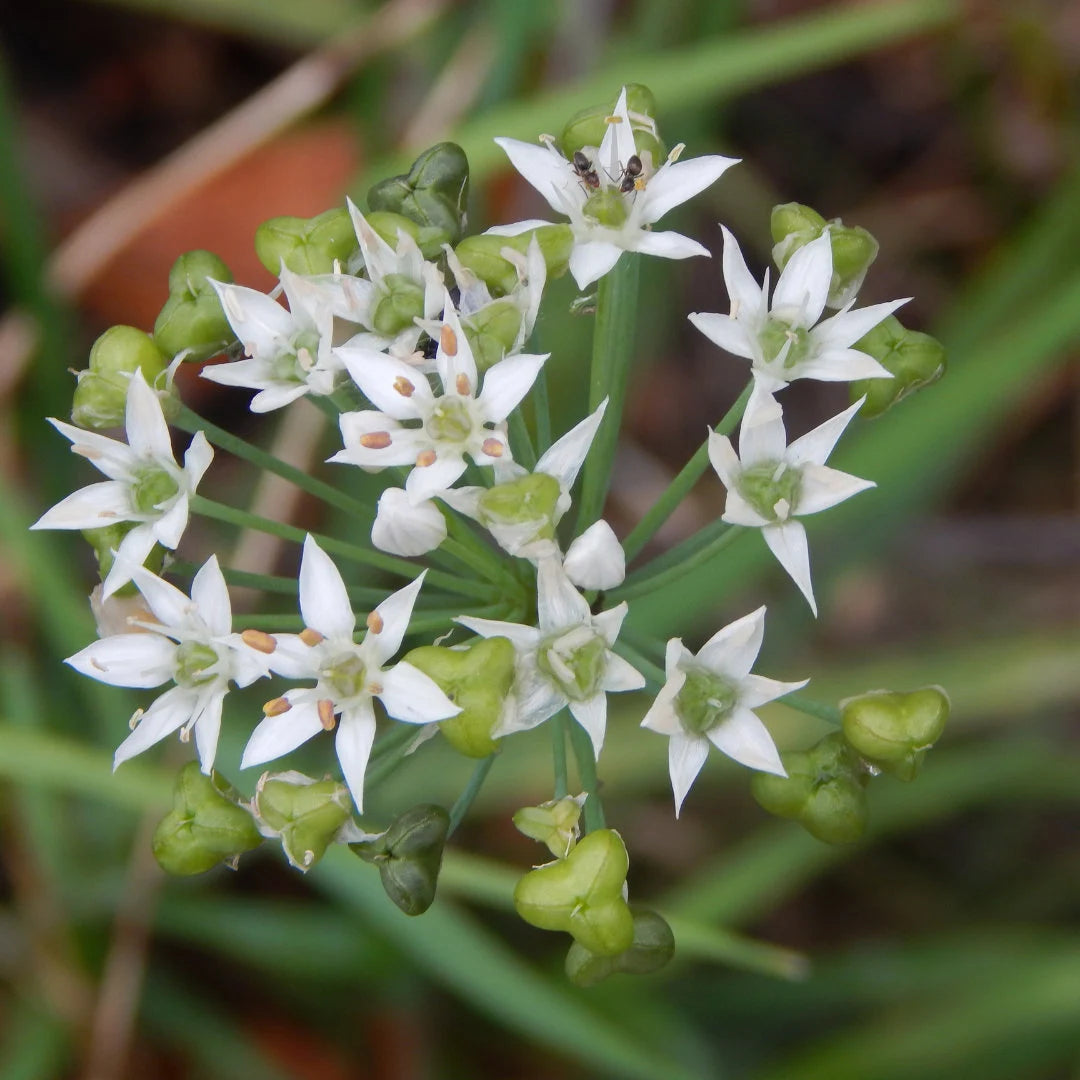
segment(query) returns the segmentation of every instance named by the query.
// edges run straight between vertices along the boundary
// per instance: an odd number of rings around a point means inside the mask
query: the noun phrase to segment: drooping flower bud
[[[757,771],[751,780],[752,795],[766,811],[781,817],[795,819],[815,837],[828,843],[848,843],[859,839],[865,831],[868,815],[865,791],[868,775],[861,761],[839,732],[828,735],[807,751],[785,753],[781,755],[787,778]]]
[[[903,780],[910,781],[917,776],[927,752],[942,734],[950,711],[950,699],[940,687],[928,687],[907,693],[892,692],[883,690],[870,692],[841,703],[844,735],[853,748],[870,764]]]
[[[572,849],[567,857],[529,872],[519,880],[514,893],[515,908],[523,920],[541,929],[565,931],[590,952],[603,956],[613,956],[625,951],[633,943],[634,919],[622,893],[629,865],[626,848],[618,833],[610,829],[600,829],[588,834]]]
[[[268,772],[259,780],[254,799],[255,815],[265,831],[280,837],[284,851],[291,865],[305,872],[317,863],[351,817],[353,803],[347,785],[331,780],[317,781],[295,771],[273,774]]]
[[[180,770],[175,784],[173,809],[158,824],[152,839],[152,850],[157,861],[166,872],[177,875],[190,875],[204,872],[261,844],[262,839],[249,811],[239,805],[240,795],[217,771],[207,775],[202,773],[197,762],[190,762]]]
[[[107,329],[95,342],[90,351],[88,369],[78,373],[78,382],[73,397],[72,422],[81,427],[98,430],[124,426],[129,379],[136,370],[141,370],[149,386],[157,387],[167,366],[166,358],[150,336],[134,327],[119,325]]]
[[[833,265],[833,271],[827,303],[832,308],[842,308],[856,296],[870,266],[876,258],[879,246],[875,238],[865,228],[845,226],[839,218],[828,222],[812,208],[801,204],[791,203],[774,206],[771,219],[771,231],[774,242],[773,259],[782,271],[794,252],[816,239],[827,229],[830,237]]]
[[[456,715],[440,722],[440,730],[453,747],[466,756],[477,758],[486,757],[498,749],[497,739],[492,734],[500,722],[514,679],[514,650],[510,641],[502,636],[478,640],[465,647],[422,646],[409,652],[404,659],[429,676],[462,711]]]
[[[866,396],[859,414],[864,417],[879,416],[905,397],[937,381],[946,371],[946,352],[944,346],[930,335],[905,329],[896,316],[889,316],[855,344],[855,348],[874,357],[895,376],[891,379],[884,378],[859,380],[849,384],[852,402]]]
[[[534,235],[540,247],[549,279],[561,276],[566,273],[573,244],[573,235],[570,226],[565,223],[539,226],[515,235],[488,233],[472,235],[465,238],[455,247],[455,253],[462,264],[484,282],[495,296],[504,296],[512,292],[519,282],[518,268],[501,254],[506,247],[523,255],[527,253],[530,241]]]
[[[294,273],[306,275],[326,274],[334,271],[335,263],[345,266],[359,247],[349,212],[343,207],[335,207],[309,219],[290,216],[275,217],[262,223],[255,233],[255,250],[260,261],[272,274],[279,275],[282,263]]]
[[[557,800],[552,800],[536,806],[520,808],[513,816],[513,824],[525,836],[545,844],[556,858],[565,858],[576,844],[579,834],[579,820],[586,795],[582,794],[575,797],[567,796]]]
[[[185,359],[192,362],[200,362],[219,354],[229,347],[236,339],[211,280],[224,283],[232,283],[233,276],[224,261],[209,251],[195,250],[182,255],[174,262],[169,275],[169,297],[155,320],[154,339],[164,354],[171,358],[182,352],[186,353]]]
[[[565,963],[566,973],[571,982],[582,987],[592,987],[614,973],[647,974],[664,967],[674,955],[675,941],[671,928],[664,918],[654,911],[633,908],[633,941],[627,950],[614,956],[599,955],[592,953],[576,941],[570,946]]]

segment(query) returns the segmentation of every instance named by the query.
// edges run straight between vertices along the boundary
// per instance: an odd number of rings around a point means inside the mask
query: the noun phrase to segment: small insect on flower
[[[576,150],[573,155],[572,162],[573,168],[579,179],[587,188],[596,190],[600,188],[600,181],[597,171],[587,156],[580,150]]]
[[[641,176],[643,167],[641,159],[635,154],[628,159],[621,175],[619,189],[621,193],[627,193],[638,187],[640,181],[643,187],[644,180]]]

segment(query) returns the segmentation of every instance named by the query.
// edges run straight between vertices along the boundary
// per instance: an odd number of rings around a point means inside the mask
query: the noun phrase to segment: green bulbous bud
[[[372,211],[388,211],[405,216],[420,226],[437,230],[445,236],[445,242],[453,245],[461,238],[465,224],[469,177],[468,161],[463,149],[454,143],[446,142],[436,145],[423,152],[415,161],[407,174],[385,179],[371,188],[366,201]]]
[[[513,824],[523,835],[545,844],[555,858],[565,858],[577,841],[583,799],[567,796],[560,799],[546,802],[538,806],[520,808],[513,816]]]
[[[779,246],[787,242],[788,247],[782,252],[783,260],[774,247],[774,257],[781,270],[795,250],[819,236],[827,224],[826,219],[811,207],[792,202],[775,206],[771,211],[770,226],[771,235],[775,245]]]
[[[169,272],[169,298],[156,318],[154,326],[154,340],[166,357],[173,357],[187,349],[186,361],[200,362],[224,352],[236,339],[210,280],[231,284],[233,276],[224,261],[212,253],[204,250],[196,250],[180,255]]]
[[[188,298],[193,298],[203,295],[216,295],[209,279],[224,283],[232,283],[234,278],[227,264],[217,255],[206,250],[197,249],[180,255],[169,270],[168,285],[170,295]]]
[[[370,211],[365,218],[374,231],[393,249],[397,250],[400,240],[400,233],[404,232],[415,241],[425,259],[435,259],[442,251],[442,246],[450,241],[450,235],[440,228],[420,225],[401,214],[390,211]]]
[[[385,291],[378,301],[373,312],[371,328],[378,334],[391,337],[413,326],[415,318],[424,316],[424,290],[422,286],[403,274],[388,274],[382,280],[382,287]]]
[[[517,287],[519,280],[516,266],[500,254],[506,247],[523,255],[527,253],[530,241],[535,235],[544,259],[549,280],[567,273],[574,236],[569,225],[559,224],[542,226],[514,236],[505,236],[490,234],[478,234],[466,237],[455,249],[455,254],[464,266],[471,271],[487,285],[493,296],[506,296]]]
[[[851,401],[855,401],[865,395],[866,399],[859,415],[866,417],[879,416],[905,397],[937,381],[946,371],[946,352],[943,345],[928,334],[906,330],[896,317],[889,315],[853,347],[872,356],[894,375],[893,379],[880,378],[859,380],[850,384]]]
[[[287,268],[297,274],[310,275],[332,273],[336,262],[344,267],[358,249],[358,243],[349,213],[344,207],[335,207],[309,219],[290,216],[275,217],[262,223],[255,233],[255,250],[260,261],[272,274],[279,274],[283,261]]]
[[[615,956],[594,955],[576,941],[572,944],[566,957],[565,968],[568,978],[576,985],[587,988],[596,985],[613,973],[648,974],[665,966],[674,955],[675,941],[669,924],[657,912],[641,909],[633,909],[633,941],[626,951]]]
[[[480,517],[485,525],[523,525],[535,522],[538,528],[533,539],[554,539],[555,517],[561,490],[558,480],[549,474],[538,472],[525,475],[515,480],[502,483],[485,490],[479,498]]]
[[[250,813],[239,805],[240,795],[217,772],[204,776],[196,762],[189,762],[178,774],[174,790],[174,807],[158,824],[152,839],[152,850],[155,858],[166,872],[176,875],[200,874],[257,846],[263,842]]]
[[[305,872],[318,862],[352,815],[352,800],[348,788],[343,784],[332,780],[314,781],[296,772],[270,774],[259,782],[254,799],[255,812],[261,822],[280,836],[284,852],[291,865]]]
[[[385,833],[366,841],[350,844],[350,850],[378,867],[384,889],[392,901],[407,915],[416,916],[427,910],[434,901],[445,842],[449,831],[450,817],[443,807],[433,804],[422,804],[411,808],[394,820]]]
[[[856,752],[870,764],[905,781],[910,781],[917,776],[927,752],[942,734],[949,715],[951,701],[940,687],[928,687],[907,693],[875,691],[842,702],[843,734]]]
[[[125,421],[126,399],[131,375],[137,370],[141,370],[149,386],[155,387],[167,366],[166,358],[150,336],[134,327],[119,325],[107,329],[94,343],[89,354],[88,369],[78,373],[78,382],[73,397],[72,422],[85,428],[99,430],[122,426]]]
[[[753,796],[765,810],[778,816],[797,820],[810,834],[827,843],[847,843],[857,841],[865,831],[868,815],[865,787],[868,778],[861,761],[839,732],[827,736],[808,751],[783,753],[780,757],[789,776],[783,777],[761,772],[755,773],[750,784]]]
[[[507,638],[493,637],[478,640],[465,648],[451,648],[439,646],[423,646],[410,651],[403,659],[429,676],[462,711],[456,715],[440,722],[440,731],[455,749],[467,756],[475,758],[487,757],[498,749],[498,742],[492,733],[500,721],[505,703],[513,685],[515,656],[512,644]]]
[[[522,326],[522,311],[511,299],[504,297],[484,306],[472,315],[462,319],[462,326],[471,347],[478,370],[481,374],[504,358],[507,352],[515,345]]]
[[[666,150],[658,137],[655,123],[656,103],[651,90],[643,84],[626,84],[627,106],[638,154],[644,158],[645,153],[652,154],[652,167],[658,167],[666,155]],[[599,148],[608,127],[607,121],[617,102],[617,96],[607,105],[594,105],[580,110],[566,123],[557,141],[558,147],[567,159],[572,159],[574,152],[586,148]]]
[[[515,908],[523,920],[538,928],[565,931],[593,954],[612,956],[625,951],[633,943],[634,919],[622,893],[628,868],[626,848],[618,833],[609,828],[588,833],[561,861],[530,871],[519,880],[514,893]]]

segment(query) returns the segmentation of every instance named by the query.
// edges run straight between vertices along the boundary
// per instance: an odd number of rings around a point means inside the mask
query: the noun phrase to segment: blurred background
[[[416,1080],[628,1078],[806,1080],[1080,1079],[1080,384],[1076,362],[1080,340],[1080,6],[1063,1],[822,3],[817,0],[456,0],[41,0],[6,7],[0,25],[0,607],[0,1080],[127,1077]],[[757,808],[745,772],[711,759],[675,823],[662,741],[637,729],[645,701],[620,701],[600,766],[609,820],[629,843],[632,893],[670,915],[681,951],[663,973],[576,990],[562,976],[563,939],[525,927],[507,906],[514,879],[539,850],[510,826],[513,809],[551,794],[547,742],[524,735],[510,743],[447,860],[436,906],[419,920],[400,915],[357,859],[331,859],[302,879],[272,850],[196,879],[164,879],[147,844],[187,749],[166,745],[110,775],[110,761],[134,704],[124,693],[79,679],[59,662],[94,636],[85,597],[96,576],[77,536],[25,532],[40,512],[89,478],[43,417],[68,415],[73,379],[95,337],[113,322],[151,327],[177,253],[205,246],[222,255],[242,284],[270,287],[250,240],[265,217],[315,214],[403,169],[421,148],[447,137],[463,144],[473,166],[473,228],[547,213],[490,140],[557,130],[576,108],[613,98],[626,80],[652,87],[665,140],[744,161],[670,221],[719,254],[719,220],[734,230],[758,275],[769,262],[769,208],[792,199],[873,231],[882,248],[860,297],[865,304],[910,295],[904,325],[938,335],[950,349],[948,377],[881,418],[856,424],[833,463],[880,485],[810,527],[821,618],[816,622],[754,536],[632,612],[637,629],[693,643],[764,601],[771,612],[761,671],[783,680],[812,675],[815,698],[941,683],[953,697],[953,723],[914,784],[884,778],[870,788],[872,827],[865,843],[831,848]],[[727,310],[718,259],[644,265],[633,387],[608,520],[628,531],[739,392],[747,373],[688,325],[687,312]],[[582,415],[590,323],[567,312],[575,290],[568,278],[552,284],[536,334],[551,363],[558,432]],[[434,742],[377,791],[375,812],[456,797],[470,766]],[[285,458],[315,469],[334,439],[315,410],[302,405],[251,432]],[[308,528],[317,510],[220,456],[212,476],[217,498],[250,501]],[[295,564],[296,553],[197,524],[189,545],[253,570]],[[184,373],[184,400],[214,421],[248,433],[247,398]],[[723,488],[707,476],[651,550],[676,542],[723,511]],[[845,387],[796,384],[784,402],[799,433],[845,406]],[[765,717],[783,747],[809,746],[824,729],[777,705]],[[220,764],[233,778],[246,728],[224,743]]]

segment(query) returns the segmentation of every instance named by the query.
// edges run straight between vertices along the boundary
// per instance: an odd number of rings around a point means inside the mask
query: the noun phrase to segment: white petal
[[[149,523],[154,540],[170,550],[175,550],[178,545],[187,526],[189,515],[189,502],[187,492],[182,492],[179,496],[175,497],[172,504],[160,517]]]
[[[176,628],[188,625],[192,616],[197,610],[196,606],[188,596],[176,587],[142,567],[135,569],[133,579],[154,615],[165,627]]]
[[[443,326],[450,329],[450,334],[439,333],[436,357],[436,366],[445,394],[455,393],[459,378],[463,376],[475,397],[475,389],[478,384],[478,373],[470,344],[461,326],[458,314],[448,291],[444,291]],[[446,345],[452,343],[453,351],[448,351]]]
[[[500,136],[494,140],[506,153],[514,167],[528,183],[534,187],[557,212],[563,213],[565,204],[565,189],[576,182],[569,162],[556,151],[549,147]]]
[[[764,621],[766,609],[762,606],[749,614],[727,625],[711,637],[697,654],[696,662],[719,676],[733,680],[739,680],[749,673],[760,651],[764,633]]]
[[[662,688],[641,722],[641,726],[667,736],[685,734],[674,707],[674,702],[685,682],[685,671],[679,670],[674,672]]]
[[[85,529],[103,527],[127,520],[133,512],[129,498],[130,486],[122,481],[110,480],[92,484],[72,493],[45,513],[32,525],[30,529]]]
[[[625,578],[625,555],[620,543],[610,525],[602,519],[597,521],[571,543],[564,560],[564,568],[571,581],[581,589],[602,590],[616,588]]]
[[[486,230],[484,235],[514,236],[553,224],[543,219],[528,219],[519,222],[502,225],[494,226]]]
[[[781,407],[772,395],[755,381],[741,424],[739,437],[740,457],[743,467],[748,468],[764,462],[779,462],[784,458],[787,447],[787,440]]]
[[[427,500],[414,505],[403,488],[387,488],[379,498],[377,514],[371,533],[372,544],[381,551],[407,557],[416,557],[435,549],[445,540],[447,533],[446,520],[433,501]]]
[[[612,652],[607,656],[607,663],[601,685],[603,690],[607,692],[629,692],[643,689],[647,683],[645,677],[625,659]]]
[[[812,463],[818,465],[823,465],[832,452],[838,440],[853,417],[857,414],[865,399],[860,399],[848,408],[792,442],[785,456],[788,462],[796,466]]]
[[[377,607],[374,613],[381,622],[381,628],[377,634],[370,629],[364,640],[365,647],[377,658],[376,663],[380,666],[398,651],[405,636],[415,603],[426,575],[426,570],[408,585],[392,594]]]
[[[733,318],[746,318],[758,312],[762,305],[765,291],[759,286],[747,267],[739,245],[734,236],[725,226],[721,225],[724,241],[722,262],[725,284],[732,306]],[[707,335],[708,331],[699,326]]]
[[[789,379],[804,378],[833,382],[843,382],[869,378],[893,378],[892,373],[868,354],[852,349],[829,349],[817,355],[812,355],[807,359],[796,363],[787,373]]]
[[[601,752],[606,732],[607,702],[606,694],[601,692],[586,701],[570,701],[568,705],[571,714],[589,735],[594,753],[594,757],[598,759]]]
[[[621,247],[606,241],[588,241],[574,244],[569,259],[569,269],[579,289],[584,289],[607,274],[615,265],[623,251]]]
[[[762,528],[762,535],[769,548],[806,598],[813,613],[817,616],[817,608],[810,574],[808,544],[804,527],[796,520],[777,525],[769,525]]]
[[[120,633],[95,642],[64,661],[82,674],[111,685],[138,688],[149,688],[159,686],[173,677],[176,644],[159,634],[158,633]]]
[[[309,385],[305,383],[285,384],[277,385],[264,389],[253,397],[249,403],[250,411],[257,414],[265,414],[280,409],[306,395],[310,389]]]
[[[753,769],[781,776],[787,776],[774,742],[766,727],[750,709],[737,705],[729,718],[709,731],[707,737],[710,742],[730,758]]]
[[[143,524],[135,527],[125,535],[115,552],[113,564],[102,584],[102,598],[109,598],[121,587],[136,577],[137,573],[144,569],[143,565],[153,548],[155,541],[154,529],[151,525]]]
[[[428,465],[414,467],[407,478],[405,490],[415,505],[440,495],[454,484],[457,479],[465,472],[466,464],[460,450],[440,449],[434,462]]]
[[[193,493],[213,460],[214,452],[204,433],[200,430],[193,437],[185,454],[184,461],[184,471],[189,493]]]
[[[265,717],[254,730],[245,748],[240,767],[246,769],[281,757],[295,749],[323,730],[315,701],[303,700],[295,704],[287,711],[278,715]]]
[[[632,250],[649,255],[678,260],[699,256],[711,257],[711,252],[699,242],[673,231],[656,232],[644,230],[633,239]]]
[[[754,352],[749,334],[745,323],[720,313],[695,313],[688,315],[689,321],[716,345],[735,356],[750,360],[754,360]]]
[[[427,675],[403,660],[393,667],[383,672],[380,679],[383,689],[379,696],[391,718],[410,723],[425,724],[446,719],[463,711],[451,701],[437,684]]]
[[[665,163],[648,182],[644,195],[645,205],[642,214],[643,220],[650,225],[670,210],[695,196],[715,182],[731,166],[737,163],[738,159],[714,155],[707,155],[687,160]]]
[[[601,634],[610,648],[617,639],[628,611],[628,605],[625,601],[592,617],[592,624],[594,629]]]
[[[590,620],[589,605],[572,584],[557,559],[547,559],[539,565],[537,579],[538,603],[538,621],[541,631],[545,633],[581,624],[588,624]]]
[[[486,420],[495,423],[503,421],[531,389],[544,363],[550,354],[519,354],[504,359],[493,365],[484,376],[483,388],[478,400]]]
[[[296,634],[275,634],[274,638],[276,645],[275,650],[267,657],[270,670],[289,679],[298,679],[317,678],[323,650],[316,646],[308,645]]]
[[[234,361],[211,364],[201,369],[201,377],[221,385],[245,388],[265,389],[271,386],[281,386],[282,384],[271,378],[271,369],[268,360],[250,358]],[[299,388],[302,392],[304,388],[301,383]],[[292,383],[283,385],[292,386]]]
[[[532,678],[518,677],[511,706],[507,708],[493,732],[495,738],[534,728],[556,714],[567,705],[567,697],[548,680],[535,677],[535,670]]]
[[[809,679],[793,682],[783,682],[751,674],[742,679],[739,689],[739,703],[749,709],[753,709],[800,689],[808,684]]]
[[[173,460],[172,444],[159,397],[147,384],[141,370],[137,368],[129,381],[126,405],[125,421],[128,444],[137,456],[162,460]]]
[[[53,418],[49,418],[49,423],[72,442],[71,451],[91,462],[98,470],[111,479],[129,482],[132,478],[132,470],[136,463],[136,455],[127,444],[75,426]]]
[[[621,91],[602,138],[598,153],[599,163],[613,179],[619,176],[629,159],[636,154],[636,147],[626,103],[626,90],[624,86]]]
[[[343,349],[336,351],[345,364],[351,377],[363,393],[376,408],[387,416],[399,421],[419,418],[426,404],[433,399],[426,379],[419,375],[416,370],[398,359],[379,353],[368,354],[361,363]],[[399,392],[398,386],[407,388],[407,395]]]
[[[278,303],[262,293],[248,287],[211,281],[221,301],[223,310],[232,328],[248,353],[255,357],[270,357],[286,346],[293,332],[294,324],[292,316]]]
[[[814,328],[810,336],[814,344],[824,348],[847,348],[852,346],[897,309],[907,303],[910,297],[889,302],[882,303],[855,310],[845,310],[823,321]]]
[[[710,462],[726,488],[731,491],[736,489],[742,470],[741,464],[729,438],[718,434],[714,431],[710,430],[708,434],[708,453]]]
[[[365,773],[376,731],[375,717],[370,699],[365,699],[341,715],[335,745],[338,758],[344,777],[359,811],[363,810],[363,793]]]
[[[212,635],[219,636],[229,634],[231,630],[231,605],[227,586],[216,556],[212,555],[194,577],[191,589],[191,599],[197,605],[200,615]]]
[[[299,601],[304,624],[327,637],[351,637],[355,628],[355,616],[342,578],[335,564],[310,535],[305,538],[299,576]]]
[[[514,623],[459,615],[454,621],[467,628],[483,638],[506,637],[514,644],[515,648],[523,650],[534,648],[542,634],[537,628]]]
[[[572,488],[594,439],[607,407],[609,398],[605,398],[593,412],[553,444],[540,458],[533,472],[543,472],[556,478],[565,492]]]
[[[190,720],[197,699],[193,691],[175,686],[158,698],[143,715],[132,732],[120,745],[114,754],[113,765],[114,770],[124,761],[144,751],[181,727]]]
[[[709,744],[707,740],[699,736],[677,734],[670,737],[668,754],[669,760],[669,771],[674,797],[676,818],[680,815],[682,805],[694,781],[700,772],[708,756]]]
[[[792,324],[807,328],[815,324],[823,312],[830,287],[833,266],[830,234],[826,231],[820,237],[798,249],[788,262],[779,277],[772,297],[772,311]]]
[[[724,511],[721,519],[728,524],[752,528],[756,528],[770,523],[770,519],[763,517],[738,491],[736,487],[730,487],[727,491]]]
[[[802,478],[797,505],[793,512],[799,516],[813,514],[830,508],[861,492],[877,486],[874,481],[867,480],[824,466],[809,464],[802,468]]]
[[[202,705],[202,709],[194,724],[195,741],[202,772],[209,775],[214,765],[220,732],[223,703],[226,691],[222,688],[211,693]]]

